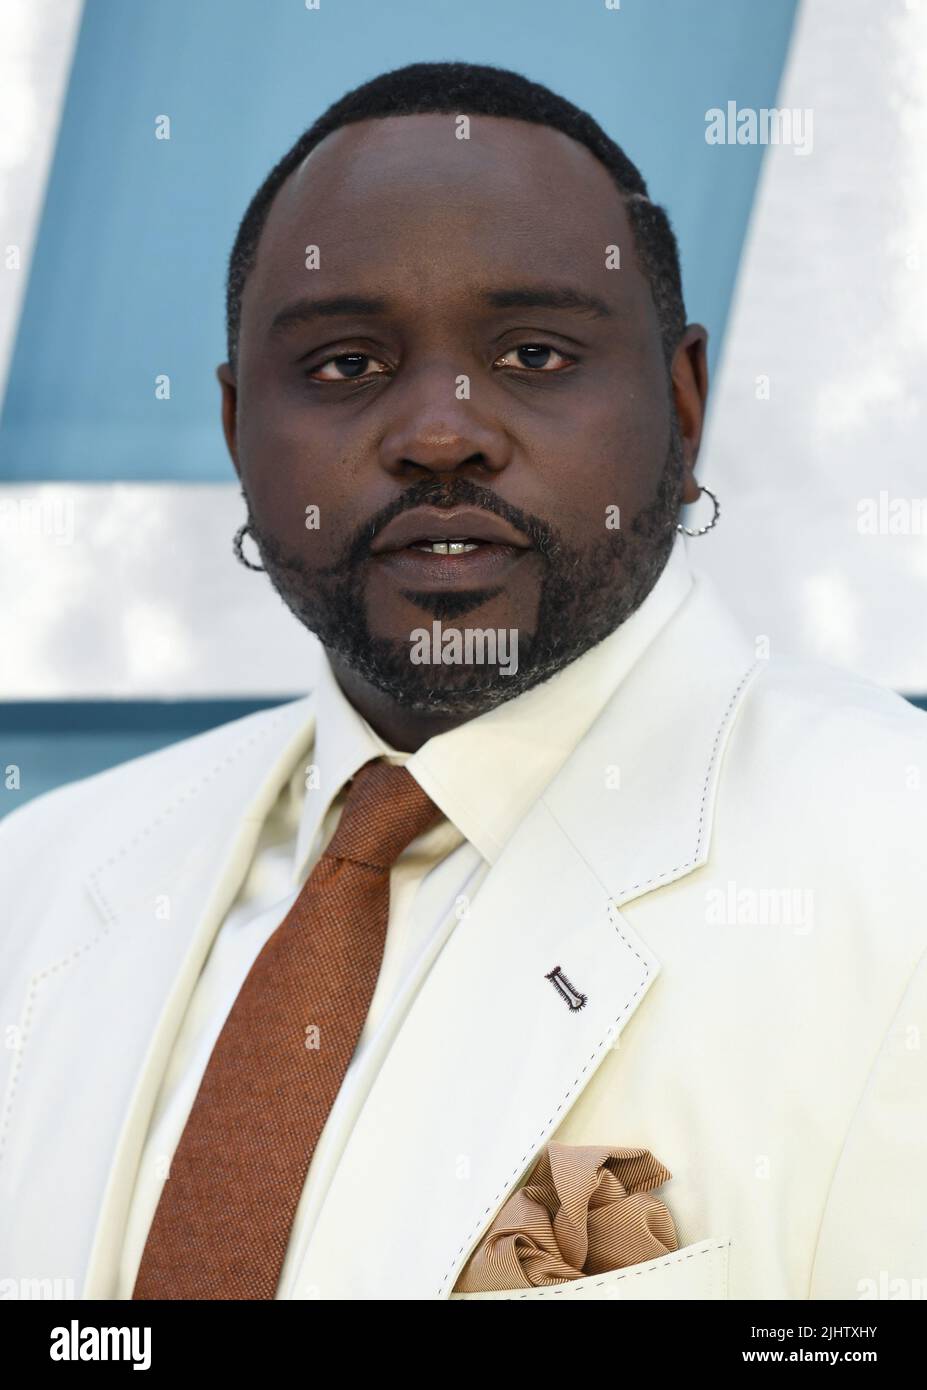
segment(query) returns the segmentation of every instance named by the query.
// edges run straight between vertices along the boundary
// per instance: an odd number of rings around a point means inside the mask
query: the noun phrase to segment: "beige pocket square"
[[[455,1285],[454,1293],[490,1292],[555,1284],[640,1263],[679,1249],[673,1218],[664,1203],[649,1194],[673,1176],[647,1149],[605,1146],[574,1146],[551,1142],[539,1159],[524,1185],[511,1195],[470,1257]]]

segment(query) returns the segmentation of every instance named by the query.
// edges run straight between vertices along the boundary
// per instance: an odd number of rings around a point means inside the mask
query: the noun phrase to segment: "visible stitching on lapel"
[[[23,1033],[15,1050],[6,1102],[4,1108],[2,1124],[0,1128],[0,1162],[2,1159],[15,1095],[22,1064],[22,1059],[31,1016],[32,1001],[36,986],[36,978],[30,981],[26,997],[26,1003],[23,1012]]]
[[[512,1181],[525,1166],[544,1138],[557,1115],[571,1096],[593,1060],[608,1046],[614,1028],[624,1016],[645,985],[651,973],[648,965],[624,935],[613,915],[613,902],[609,900],[608,911],[616,930],[626,946],[638,957],[644,968],[643,980],[609,1028],[606,1038],[593,1053],[558,1105],[557,1109],[506,1180],[503,1186],[481,1214],[456,1253],[440,1283],[437,1297],[441,1296],[461,1253],[468,1248],[474,1236],[484,1224],[487,1216],[495,1210],[501,1197],[508,1189]],[[695,862],[701,849],[706,800],[723,733],[733,708],[742,689],[762,663],[756,659],[741,678],[731,695],[718,726],[710,753],[699,806],[696,844],[692,857],[681,865],[676,866],[649,880],[621,889],[614,897],[623,900],[626,893],[661,882]],[[545,806],[562,831],[566,832],[542,796]],[[586,862],[579,849],[573,845],[580,857]]]
[[[652,1265],[647,1271],[637,1270],[632,1273],[609,1272],[607,1282],[616,1283],[626,1277],[639,1277],[655,1268],[662,1268],[681,1263],[686,1260],[706,1255],[714,1255],[720,1250],[728,1249],[731,1242],[728,1240],[687,1255],[683,1252],[679,1252],[674,1256],[662,1261],[657,1265]],[[598,1288],[606,1283],[606,1278],[602,1277],[593,1282],[592,1278],[577,1280],[566,1280],[563,1284],[540,1290],[536,1288],[529,1292],[519,1293],[512,1292],[512,1301],[530,1296],[535,1297],[554,1296],[574,1291],[576,1285],[582,1283],[586,1286]]]
[[[649,964],[623,932],[613,903],[609,901],[607,905],[609,917],[617,934],[641,964],[644,972],[640,983],[609,1027],[604,1040],[595,1048],[554,1111],[510,1174],[497,1194],[491,1200],[479,1217],[453,1258],[439,1286],[438,1293],[440,1297],[461,1253],[466,1249],[485,1222],[485,1218],[495,1210],[501,1197],[509,1188],[513,1179],[524,1169],[527,1163],[551,1129],[559,1113],[574,1092],[592,1063],[597,1058],[610,1046],[614,1029],[643,991],[651,973]]]
[[[719,749],[721,738],[733,707],[742,689],[752,675],[760,667],[761,663],[758,659],[749,667],[732,694],[721,720],[713,743],[705,778],[699,808],[696,843],[692,856],[681,864],[675,866],[652,878],[639,883],[629,885],[619,890],[616,896],[623,899],[625,894],[662,882],[669,876],[673,875],[695,863],[701,851],[704,826],[705,806],[712,775]]]
[[[34,975],[29,982],[23,1014],[23,1030],[14,1057],[14,1062],[11,1070],[8,1094],[0,1130],[0,1160],[2,1160],[6,1139],[9,1132],[9,1124],[27,1040],[30,1031],[33,1004],[39,988],[47,977],[65,968],[72,960],[92,947],[108,930],[108,928],[66,957]]]
[[[255,743],[264,739],[283,721],[291,705],[287,705],[263,730],[250,735],[188,788],[108,858],[91,871],[87,877],[95,897],[102,907],[109,922],[115,921],[116,916],[100,885],[98,876],[124,856],[163,822],[178,808],[200,792],[202,788],[220,772],[240,757],[243,752]]]
[[[109,935],[116,918],[99,885],[98,874],[116,861],[221,770],[257,741],[267,737],[285,717],[288,705],[266,726],[263,732],[253,733],[208,772],[183,795],[161,812],[118,851],[92,871],[88,878],[92,880],[94,894],[107,913],[107,925],[64,957],[32,976],[29,982],[23,1016],[23,1032],[14,1055],[6,1101],[0,1126],[0,1162],[3,1156],[9,1132],[14,1100],[22,1070],[27,1041],[30,1035],[33,1005],[40,987],[48,977],[67,967]]]

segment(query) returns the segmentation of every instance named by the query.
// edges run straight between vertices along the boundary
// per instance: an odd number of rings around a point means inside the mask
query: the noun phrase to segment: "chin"
[[[377,651],[360,656],[355,652],[341,654],[346,663],[366,682],[410,713],[458,716],[474,716],[504,703],[544,677],[520,668],[511,674],[497,668],[414,664],[410,661],[408,645],[396,643],[389,654],[378,644]]]

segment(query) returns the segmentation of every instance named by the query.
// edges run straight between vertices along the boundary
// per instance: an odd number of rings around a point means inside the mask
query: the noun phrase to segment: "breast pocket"
[[[728,1299],[730,1239],[709,1238],[658,1258],[612,1271],[544,1287],[477,1293],[451,1293],[451,1299],[528,1301],[542,1299],[550,1301],[609,1299],[622,1300],[695,1300]]]

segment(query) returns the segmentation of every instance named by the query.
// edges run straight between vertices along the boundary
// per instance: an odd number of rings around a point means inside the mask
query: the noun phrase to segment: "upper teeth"
[[[452,540],[425,540],[414,544],[414,548],[420,548],[433,553],[446,554],[459,554],[476,548],[479,543],[462,539]]]

